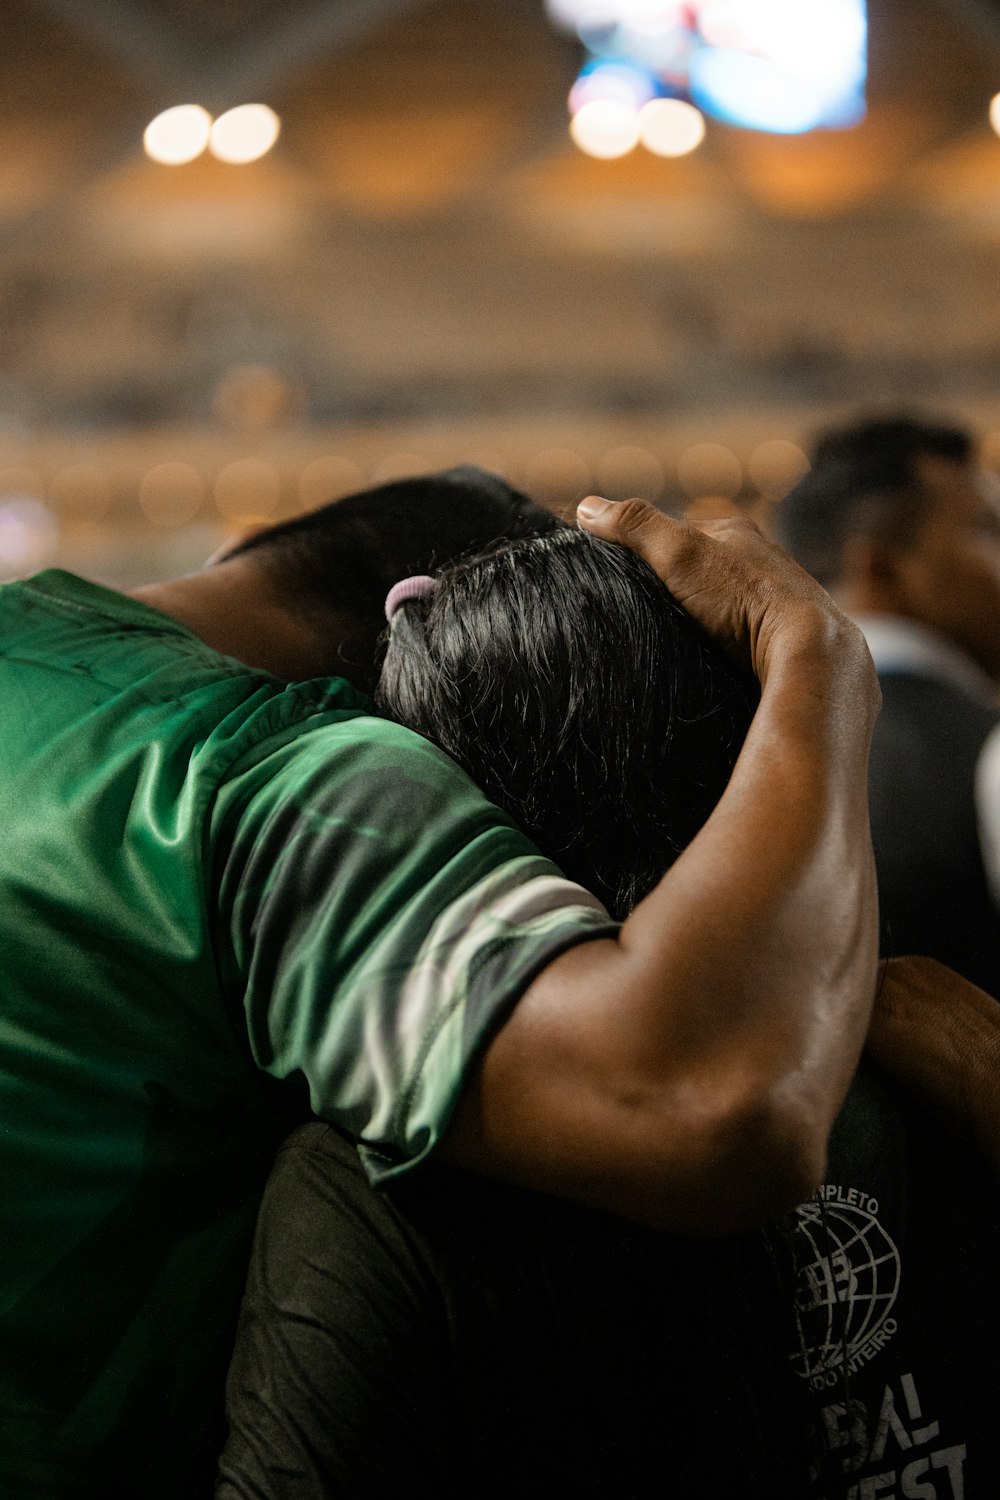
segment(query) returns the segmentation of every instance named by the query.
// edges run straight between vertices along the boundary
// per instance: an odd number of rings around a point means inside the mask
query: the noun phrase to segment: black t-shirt
[[[992,1499],[1000,1466],[1000,1435],[992,1409],[1000,1358],[1000,1304],[993,1274],[1000,1242],[996,1180],[871,1069],[852,1088],[832,1143],[829,1179],[816,1199],[770,1231],[726,1240],[667,1236],[585,1209],[441,1168],[377,1194],[366,1184],[350,1145],[327,1126],[309,1125],[292,1137],[278,1160],[261,1218],[229,1390],[230,1439],[217,1500],[315,1500],[368,1495],[458,1497],[671,1495],[672,1500],[867,1500],[871,1497]]]
[[[1000,1425],[996,1413],[1000,1384],[1000,1302],[996,1275],[1000,1259],[1000,1193],[996,1179],[972,1150],[958,1142],[874,1070],[863,1069],[851,1090],[832,1137],[828,1178],[813,1203],[797,1210],[791,1244],[795,1266],[799,1347],[792,1366],[809,1387],[826,1459],[817,1491],[826,1500],[866,1500],[884,1495],[932,1500],[995,1495],[1000,1467]]]

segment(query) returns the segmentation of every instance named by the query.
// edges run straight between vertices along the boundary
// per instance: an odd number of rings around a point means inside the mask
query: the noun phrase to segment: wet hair
[[[332,645],[329,672],[340,672],[360,687],[374,688],[384,621],[383,606],[389,587],[403,575],[432,571],[504,538],[543,533],[559,524],[554,517],[496,475],[472,466],[461,466],[425,476],[401,479],[359,492],[253,535],[226,554],[230,557],[253,552],[291,608],[321,631],[328,629]]]
[[[823,432],[814,444],[811,470],[795,485],[778,508],[775,523],[777,538],[790,554],[825,587],[835,587],[843,574],[846,543],[855,535],[875,539],[900,550],[913,540],[933,501],[917,475],[917,460],[928,455],[959,465],[970,463],[974,445],[968,432],[958,427],[901,414],[896,416],[872,417]]]
[[[638,555],[567,526],[545,536],[507,543],[445,571],[432,593],[401,605],[395,614],[376,700],[383,712],[441,746],[565,873],[599,896],[615,916],[622,917],[646,894],[705,822],[725,788],[757,702],[757,685],[691,620]]]

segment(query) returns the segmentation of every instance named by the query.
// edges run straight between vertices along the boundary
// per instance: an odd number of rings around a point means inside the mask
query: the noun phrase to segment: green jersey
[[[138,602],[57,571],[0,588],[0,664],[5,730],[0,747],[0,943],[4,971],[0,1033],[0,1487],[3,1497],[193,1495],[192,1454],[209,1442],[262,1179],[278,1132],[308,1109],[357,1137],[375,1178],[407,1169],[438,1142],[472,1063],[532,977],[565,947],[611,929],[603,909],[544,859],[443,754],[414,734],[372,716],[368,701],[337,679],[290,685],[213,652],[182,625]]]

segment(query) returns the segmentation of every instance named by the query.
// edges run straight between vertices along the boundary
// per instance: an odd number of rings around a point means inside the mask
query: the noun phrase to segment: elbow
[[[693,1170],[682,1229],[695,1234],[723,1235],[741,1233],[774,1221],[810,1198],[825,1179],[830,1122],[819,1118],[816,1110],[765,1094],[733,1103],[702,1122],[699,1141],[692,1154]]]
[[[730,1122],[722,1158],[722,1169],[730,1180],[738,1173],[741,1185],[732,1202],[733,1229],[750,1229],[766,1224],[811,1198],[824,1180],[826,1172],[829,1123],[817,1121],[813,1112],[768,1101],[753,1111]]]

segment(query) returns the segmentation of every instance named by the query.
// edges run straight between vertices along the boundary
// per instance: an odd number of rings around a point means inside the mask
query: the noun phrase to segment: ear
[[[905,590],[901,553],[895,548],[876,537],[859,535],[850,538],[844,547],[841,581],[836,592],[838,600],[849,613],[898,613]]]

